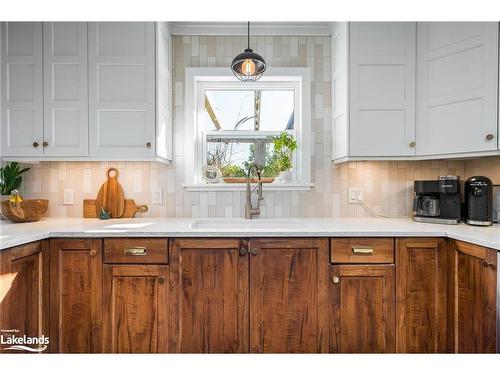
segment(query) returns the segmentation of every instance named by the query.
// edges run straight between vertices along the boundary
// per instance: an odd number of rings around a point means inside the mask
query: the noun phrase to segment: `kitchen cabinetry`
[[[50,284],[50,343],[52,352],[61,353],[101,353],[102,299],[102,248],[100,239],[51,239],[50,244],[50,267],[51,271]]]
[[[1,90],[0,94],[1,102],[1,137],[2,155],[39,157],[43,155],[43,118],[42,61],[42,22],[1,22],[0,26],[1,38],[0,44],[1,48]]]
[[[11,160],[163,160],[172,160],[172,56],[172,42],[167,24],[163,22],[97,22],[93,23],[63,22],[34,23],[27,22],[3,22],[1,26],[1,107],[2,157]]]
[[[332,35],[333,66],[332,70],[333,126],[334,161],[349,157],[390,157],[413,156],[415,152],[415,40],[416,27],[414,22],[352,22],[350,23],[336,23]]]
[[[83,22],[45,22],[43,26],[43,66],[44,88],[43,155],[57,157],[69,156],[74,157],[88,156],[88,107],[87,84],[87,24]]]
[[[432,238],[397,238],[396,261],[396,349],[398,353],[441,353],[450,351],[448,340],[447,319],[448,303],[447,299],[448,285],[447,275],[448,271],[448,259],[446,241],[442,239]]]
[[[422,22],[417,25],[417,155],[441,155],[459,153],[466,153],[497,150],[498,72],[498,22]]]
[[[171,327],[172,349],[177,352],[253,352],[257,353],[298,352],[326,352],[328,348],[328,309],[327,305],[328,271],[327,241],[318,239],[253,239],[249,240],[225,239],[175,239],[171,255]]]
[[[103,318],[103,351],[107,353],[167,353],[167,319],[168,299],[167,293],[168,265],[111,265],[105,264],[104,272],[103,295],[104,299]]]
[[[254,353],[297,353],[301,352],[316,353],[328,351],[328,246],[327,239],[296,238],[292,239],[251,239],[249,244],[250,252],[250,351]]]
[[[11,334],[5,332],[11,330],[18,330],[13,335],[17,337],[27,336],[38,337],[43,336],[48,337],[49,308],[49,264],[48,241],[42,241],[19,246],[0,252],[0,328],[5,339]],[[0,353],[15,353],[15,351],[4,350],[10,345],[0,345]],[[42,349],[43,345],[38,346]]]
[[[454,353],[495,353],[497,343],[496,320],[497,250],[495,250],[455,240],[452,244],[453,252],[453,266],[452,273],[454,281],[454,293],[453,297],[454,307],[453,320],[455,324],[454,329]]]
[[[394,238],[337,238],[330,241],[330,260],[333,264],[330,269],[330,351],[336,353],[395,353],[395,281],[394,258]]]
[[[179,353],[226,353],[230,352],[245,353],[249,348],[249,293],[249,267],[248,244],[237,239],[175,239],[170,253],[170,324],[169,335],[171,342],[171,351]]]

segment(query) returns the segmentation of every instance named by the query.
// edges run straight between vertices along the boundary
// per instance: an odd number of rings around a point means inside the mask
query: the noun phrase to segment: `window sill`
[[[192,192],[217,191],[246,191],[246,184],[240,183],[216,183],[212,184],[202,183],[197,184],[183,184],[183,186],[187,191]],[[263,186],[263,191],[308,191],[315,187],[313,183],[306,184],[302,183],[289,183],[285,184],[277,183],[272,183],[266,184],[266,182]],[[253,187],[257,184],[253,183],[250,185]]]

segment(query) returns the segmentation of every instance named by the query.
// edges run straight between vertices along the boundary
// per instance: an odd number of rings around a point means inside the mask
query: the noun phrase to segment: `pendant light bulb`
[[[249,75],[253,75],[255,72],[255,63],[250,59],[245,59],[242,65],[242,70],[243,74],[249,76]]]

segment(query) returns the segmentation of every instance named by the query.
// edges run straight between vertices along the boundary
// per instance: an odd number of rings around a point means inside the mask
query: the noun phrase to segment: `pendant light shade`
[[[266,69],[266,64],[263,58],[258,54],[254,52],[250,47],[250,41],[249,43],[250,34],[249,30],[250,26],[250,22],[248,22],[247,45],[247,49],[243,53],[239,54],[234,58],[232,62],[231,67],[233,73],[239,80],[244,81],[256,81],[261,78]]]

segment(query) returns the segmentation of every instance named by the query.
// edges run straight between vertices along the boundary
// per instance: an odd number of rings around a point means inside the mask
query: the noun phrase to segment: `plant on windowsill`
[[[272,157],[275,168],[279,173],[276,182],[285,183],[289,183],[292,179],[292,170],[293,166],[292,161],[294,151],[298,148],[297,143],[293,135],[283,131],[280,135],[274,138],[274,152]]]

